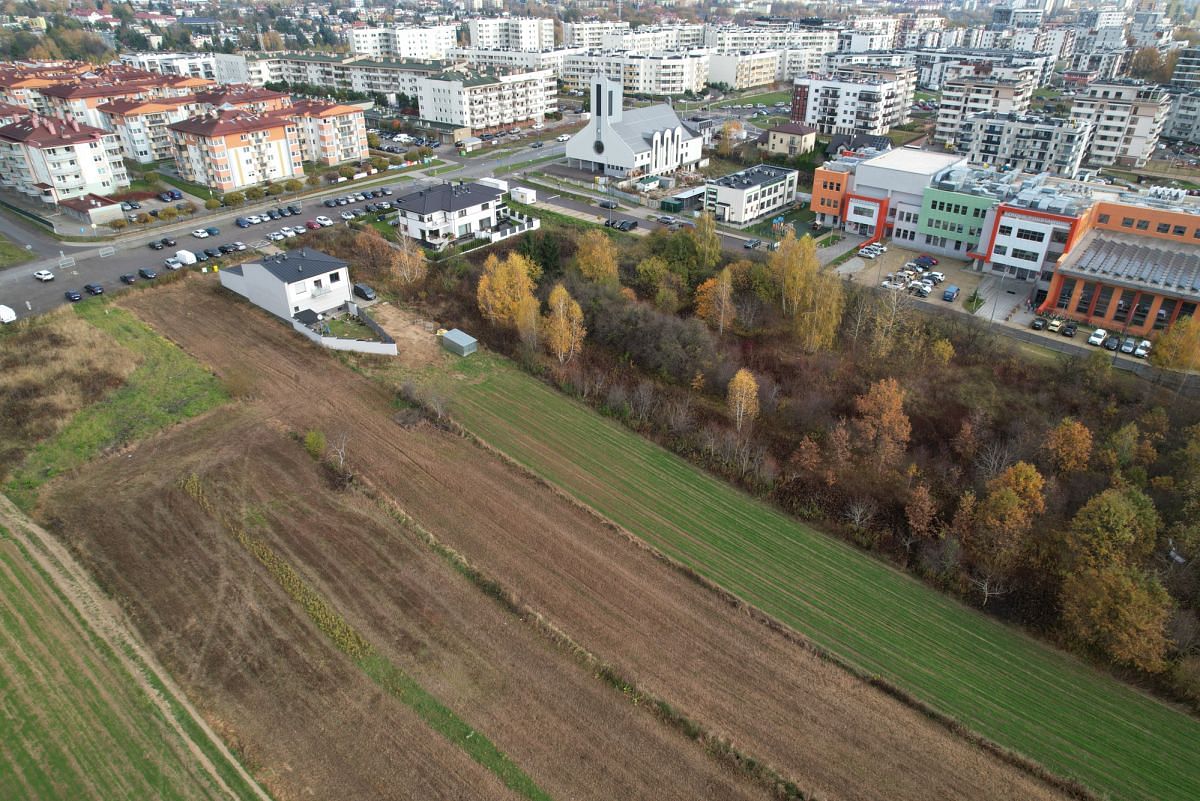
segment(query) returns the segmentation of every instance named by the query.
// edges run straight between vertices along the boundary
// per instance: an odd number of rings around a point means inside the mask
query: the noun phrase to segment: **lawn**
[[[560,154],[539,157],[524,161],[497,167],[494,171],[495,175],[500,175],[526,168],[527,167],[560,160],[564,157]]]
[[[792,98],[792,91],[779,91],[744,95],[717,103],[711,105],[715,108],[726,107],[733,105],[757,104],[761,103],[766,105],[771,106],[779,102],[785,102],[790,103]]]
[[[53,437],[40,443],[30,453],[23,464],[14,471],[6,489],[11,498],[23,508],[28,508],[40,486],[58,474],[83,464],[101,454],[129,443],[172,424],[199,414],[224,402],[228,397],[217,378],[174,345],[151,330],[128,312],[105,302],[91,301],[74,307],[75,312],[114,337],[124,346],[139,355],[140,363],[123,384],[99,402],[80,411]]]
[[[22,247],[0,235],[0,269],[6,268],[18,265],[28,261],[34,256],[33,252]]]
[[[0,663],[0,685],[4,690],[4,726],[0,728],[0,799],[39,801],[52,798],[103,801],[116,798],[195,799],[224,799],[228,797],[195,764],[195,760],[159,708],[152,703],[108,645],[97,637],[9,532],[0,527],[0,639],[6,644]],[[251,791],[239,782],[231,782],[240,798],[253,798]]]
[[[213,195],[208,187],[187,181],[170,173],[164,171],[156,174],[160,180],[177,188],[201,200],[207,199]]]
[[[894,146],[899,147],[909,143],[925,135],[923,132],[906,131],[897,129],[893,129],[888,132],[887,136],[892,142]]]
[[[379,336],[369,327],[357,319],[347,315],[329,320],[327,324],[331,336],[339,338],[372,341],[379,341]]]
[[[799,237],[812,232],[809,226],[816,216],[808,207],[798,209],[792,209],[783,215],[785,224],[791,224],[795,227],[796,235]],[[781,234],[775,231],[773,222],[779,215],[772,215],[766,219],[746,229],[744,233],[775,238],[781,238]]]
[[[426,174],[431,176],[455,171],[463,168],[465,166],[460,163],[453,163],[451,164],[447,164],[427,171]]]
[[[1200,721],[1150,698],[1071,657],[942,595],[904,574],[753,499],[520,372],[505,360],[486,357],[454,364],[471,379],[454,383],[452,407],[456,419],[487,441],[670,556],[690,566],[868,673],[879,675],[987,737],[1116,799],[1200,799]]]

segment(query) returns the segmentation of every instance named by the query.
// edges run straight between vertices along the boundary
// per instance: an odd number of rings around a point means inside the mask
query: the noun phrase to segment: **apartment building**
[[[797,80],[793,90],[791,121],[815,127],[822,134],[886,134],[892,126],[908,121],[912,98],[911,72],[905,72],[902,77],[887,78],[885,73],[872,74],[873,70],[895,71],[890,68],[854,67],[847,77],[810,77]]]
[[[838,39],[839,29],[786,23],[775,25],[764,25],[747,27],[730,25],[706,25],[704,46],[720,53],[745,51],[750,52],[778,49],[811,49],[825,52],[838,49]]]
[[[290,94],[256,86],[229,84],[209,90],[197,92],[191,96],[195,103],[204,111],[228,107],[259,114],[283,110],[292,106],[292,99]]]
[[[385,95],[401,93],[414,98],[418,79],[444,72],[444,65],[431,62],[411,62],[306,54],[286,54],[265,56],[247,57],[247,67],[251,84],[258,86],[271,82],[305,83],[330,88],[375,93]]]
[[[704,46],[705,25],[701,24],[677,24],[660,26],[644,26],[628,31],[608,31],[602,34],[598,50],[629,51],[640,53],[652,53],[675,50],[700,48]]]
[[[129,71],[129,74],[115,74],[102,76],[82,75],[74,82],[62,82],[40,88],[36,91],[42,96],[44,108],[48,114],[66,119],[74,119],[82,124],[94,127],[103,127],[104,117],[98,109],[103,104],[115,99],[135,100],[166,99],[185,96],[214,86],[214,81],[202,78],[150,74],[139,71]]]
[[[610,53],[599,51],[590,51],[565,57],[562,78],[566,86],[573,89],[587,89],[595,75],[602,75],[614,81],[621,81],[624,92],[657,96],[678,95],[687,92],[701,93],[710,79],[710,54],[706,52],[675,52],[655,54],[624,53]]]
[[[773,213],[791,208],[794,204],[797,190],[798,171],[767,164],[761,164],[715,179],[709,179],[705,186],[705,209],[711,213],[717,221],[735,225],[746,225]]]
[[[588,88],[592,115],[585,126],[566,143],[566,154],[568,165],[582,170],[622,179],[647,175],[661,175],[695,167],[702,157],[702,136],[684,124],[669,105],[663,104],[627,109],[623,109],[623,87],[620,81],[597,76]]]
[[[960,125],[956,149],[972,163],[1006,168],[1034,174],[1045,173],[1068,178],[1077,177],[1089,147],[1094,125],[1090,121],[1035,115],[992,113],[968,116]]]
[[[396,26],[390,27],[356,27],[349,30],[350,43],[354,54],[375,59],[438,60],[445,58],[448,50],[457,46],[457,26],[450,25],[411,27]]]
[[[821,55],[821,71],[831,74],[845,67],[857,66],[880,67],[911,67],[915,70],[917,63],[916,54],[908,50],[895,49],[869,52],[828,52]]]
[[[1170,81],[1171,85],[1187,90],[1193,90],[1200,89],[1200,47],[1191,47],[1182,49],[1178,53],[1178,58],[1174,67]]]
[[[1136,81],[1094,82],[1074,97],[1071,113],[1072,118],[1092,123],[1094,130],[1087,158],[1089,164],[1096,166],[1127,165],[1143,167],[1154,153],[1167,118],[1171,103],[1168,94],[1159,87]]]
[[[50,204],[65,200],[95,195],[104,196],[128,186],[130,182],[122,157],[121,141],[117,134],[71,120],[52,118],[33,113],[0,128],[0,185]]]
[[[173,146],[168,126],[187,119],[197,113],[199,106],[194,96],[149,100],[113,100],[98,107],[104,123],[101,127],[119,135],[125,157],[146,164],[171,158],[173,154]]]
[[[838,52],[862,52],[888,49],[894,45],[894,33],[882,31],[841,30],[838,32],[837,47]]]
[[[781,51],[777,50],[759,52],[719,53],[709,55],[709,82],[715,84],[724,84],[735,90],[739,90],[772,84],[777,80],[781,71]]]
[[[294,121],[300,140],[301,150],[304,161],[330,166],[353,160],[359,160],[369,157],[365,119],[362,109],[354,106],[308,100],[296,100],[284,113]]]
[[[183,179],[207,186],[218,192],[229,192],[269,182],[304,177],[302,144],[297,124],[284,112],[257,114],[235,109],[221,110],[170,125],[176,166]]]
[[[468,22],[469,40],[471,46],[485,49],[503,49],[541,51],[553,49],[555,45],[555,20],[548,18],[503,17],[499,18],[473,19]]]
[[[1171,105],[1162,135],[1164,139],[1186,142],[1190,144],[1200,144],[1200,90],[1171,92]]]
[[[989,49],[977,47],[959,47],[955,46],[931,50],[910,50],[915,59],[915,65],[918,71],[917,82],[920,87],[934,91],[941,90],[947,78],[959,76],[966,65],[980,70],[984,65],[991,65],[994,70],[1019,70],[1032,67],[1034,87],[1048,85],[1053,75],[1055,61],[1049,54],[1009,49]]]
[[[489,50],[472,47],[460,47],[447,50],[447,59],[461,63],[464,67],[494,71],[531,71],[550,70],[555,77],[563,77],[565,61],[570,57],[586,54],[587,51],[581,48],[557,48],[553,50],[541,51]]]
[[[473,132],[488,131],[521,123],[541,123],[546,113],[557,110],[556,80],[550,69],[516,74],[464,73],[449,72],[416,80],[416,95],[422,119],[459,128],[470,128]]]
[[[1118,80],[1125,70],[1129,54],[1128,49],[1092,50],[1087,49],[1085,44],[1077,43],[1075,51],[1068,61],[1068,70],[1076,72],[1085,72],[1093,74],[1094,80],[1109,81]]]
[[[620,35],[630,32],[631,28],[629,22],[601,21],[586,21],[582,22],[566,22],[562,23],[563,37],[563,46],[568,48],[599,49],[603,46],[605,35]]]
[[[1007,68],[984,63],[980,64],[963,64],[948,72],[943,88],[934,135],[934,142],[952,146],[958,140],[963,121],[970,117],[983,114],[1024,114],[1028,109],[1033,92],[1037,87],[1035,70],[1031,68]]]
[[[915,13],[900,16],[894,45],[895,47],[914,48],[940,45],[941,35],[946,27],[946,19],[940,15]]]

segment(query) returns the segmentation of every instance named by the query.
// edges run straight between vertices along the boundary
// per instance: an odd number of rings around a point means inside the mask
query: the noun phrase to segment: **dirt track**
[[[331,438],[347,433],[349,461],[424,526],[510,588],[585,647],[711,729],[727,735],[737,747],[772,764],[806,790],[830,799],[1031,799],[1060,797],[1027,775],[980,752],[909,709],[755,623],[533,480],[527,479],[464,440],[424,427],[405,429],[390,421],[390,399],[384,391],[339,365],[334,358],[303,341],[278,322],[214,290],[210,281],[194,280],[131,296],[122,303],[220,373],[242,365],[259,374],[254,412],[295,432],[318,427]],[[438,682],[441,671],[431,668],[421,680]],[[507,719],[504,710],[493,711],[498,727]],[[494,733],[503,749],[508,734]]]

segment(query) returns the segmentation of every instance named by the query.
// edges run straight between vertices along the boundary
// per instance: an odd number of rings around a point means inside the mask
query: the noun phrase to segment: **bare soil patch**
[[[819,797],[866,799],[1045,799],[1062,797],[1024,773],[984,753],[919,714],[752,620],[572,503],[462,439],[425,426],[404,429],[390,422],[388,394],[261,314],[215,292],[210,282],[195,280],[132,296],[122,302],[220,374],[242,364],[262,374],[260,414],[293,430],[320,428],[332,437],[346,432],[350,462],[428,529],[517,593],[574,639],[694,719],[727,736],[741,750],[766,761]]]
[[[172,476],[199,474],[208,500],[266,541],[379,650],[506,752],[556,799],[765,799],[766,791],[724,767],[579,668],[532,629],[510,616],[362,494],[331,490],[322,472],[295,441],[255,421],[252,406],[180,430],[140,448],[132,458],[99,462],[60,490],[64,499],[105,486],[121,486],[118,519],[133,541],[154,534],[163,515],[183,512],[173,558],[184,566],[216,560],[207,593],[230,615],[222,624],[194,615],[172,637],[160,632],[154,639],[203,698],[213,698],[228,733],[287,787],[275,748],[259,740],[265,733],[232,705],[247,670],[231,670],[229,662],[293,665],[321,688],[358,684],[355,676],[333,663],[325,668],[325,642],[297,636],[307,621],[295,619],[293,607],[280,607],[257,579],[258,569],[227,546],[228,534],[207,541],[208,523],[177,503],[180,492]],[[366,702],[380,713],[392,710],[396,700],[369,692],[321,729],[321,736],[335,754],[370,741],[379,761],[390,766],[409,765],[410,772],[455,773],[456,755],[437,748],[417,759],[404,740],[375,740],[379,726],[345,717]],[[80,517],[63,527],[109,576],[130,573],[131,554],[112,532],[99,532]],[[309,775],[343,779],[338,761],[312,754],[289,762],[297,785],[319,787]],[[273,718],[290,731],[304,731],[303,720],[288,721],[304,689],[275,679],[263,692],[289,700]],[[247,639],[257,633],[243,622],[246,610],[257,610],[273,633],[249,653]],[[367,794],[373,798],[425,797],[409,788]],[[405,737],[423,736],[435,747],[446,742],[421,724]],[[195,448],[198,437],[209,443],[238,443],[238,447]],[[121,594],[151,592],[130,582]],[[204,592],[194,579],[185,586]]]
[[[416,369],[428,366],[443,358],[444,351],[440,346],[436,334],[437,326],[434,322],[388,302],[381,302],[367,309],[368,314],[396,341],[398,348],[397,361],[402,367]]]

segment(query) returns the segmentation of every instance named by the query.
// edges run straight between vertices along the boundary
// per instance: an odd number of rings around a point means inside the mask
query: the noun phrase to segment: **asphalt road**
[[[80,291],[85,283],[99,283],[108,292],[125,289],[118,276],[146,267],[162,272],[164,259],[179,249],[193,250],[239,241],[252,245],[265,240],[265,234],[293,222],[302,223],[323,213],[341,223],[336,214],[348,207],[329,210],[322,205],[323,199],[361,190],[347,185],[337,185],[315,195],[250,204],[233,211],[197,215],[185,222],[131,235],[112,247],[115,252],[105,258],[99,255],[107,243],[64,243],[53,239],[14,216],[0,213],[0,232],[18,243],[30,244],[43,258],[0,271],[0,304],[12,307],[19,317],[46,312],[67,302],[63,293],[68,289]],[[526,141],[516,152],[497,158],[482,156],[460,159],[438,156],[448,163],[459,161],[465,165],[462,169],[431,177],[420,176],[412,181],[373,184],[370,188],[389,186],[396,196],[444,181],[485,177],[494,174],[498,168],[564,153],[565,145],[557,142],[533,149]],[[236,218],[295,203],[302,204],[302,215],[240,230],[233,222]],[[191,230],[210,226],[220,228],[220,235],[201,240],[190,237]],[[150,250],[147,244],[165,236],[176,240],[176,246],[159,251]],[[46,268],[55,274],[55,280],[43,283],[33,278],[33,273]],[[74,266],[59,267],[59,252],[75,259]],[[499,149],[510,149],[512,144],[493,146]]]

